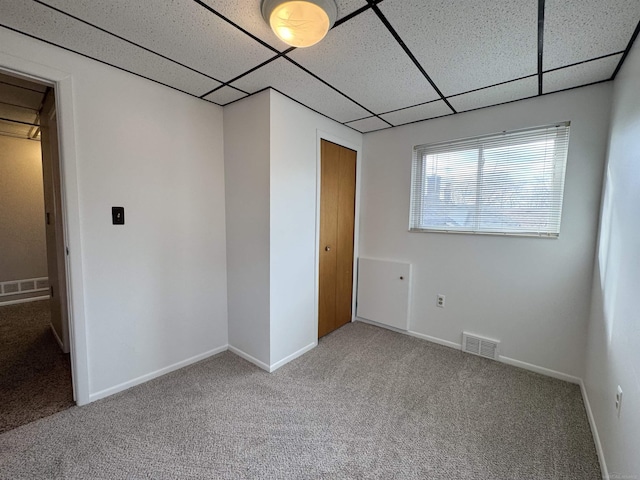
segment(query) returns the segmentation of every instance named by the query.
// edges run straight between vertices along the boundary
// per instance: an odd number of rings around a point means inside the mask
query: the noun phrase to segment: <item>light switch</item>
[[[124,207],[112,207],[112,221],[114,225],[124,225],[125,223],[124,211]]]

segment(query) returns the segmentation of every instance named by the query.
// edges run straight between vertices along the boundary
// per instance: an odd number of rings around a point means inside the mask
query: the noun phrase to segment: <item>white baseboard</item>
[[[356,316],[355,320],[360,322],[365,323],[387,329],[395,332],[400,333],[441,345],[459,350],[462,348],[461,344],[441,339],[420,333],[414,331],[408,330],[404,330],[377,322],[362,318]]]
[[[518,360],[503,356],[499,356],[498,361],[507,364],[548,376],[576,384],[580,384],[582,380],[578,377],[553,370]],[[356,320],[361,322],[366,323],[400,333],[422,339],[427,341],[459,350],[463,347],[461,344],[420,333],[413,331],[407,331],[399,329],[358,317]]]
[[[554,378],[569,382],[580,386],[582,396],[591,430],[592,432],[603,479],[609,480],[610,478],[606,464],[604,453],[586,390],[583,380],[579,377],[571,375],[500,355],[497,361],[513,366]],[[463,347],[460,344],[412,331],[405,331],[376,322],[357,317],[355,320],[422,339],[430,342],[460,350]]]
[[[270,373],[270,366],[241,350],[236,347],[229,345],[228,350],[242,358],[254,364],[264,370]]]
[[[500,355],[498,359],[500,362],[527,370],[571,383],[580,385],[581,379],[578,377],[550,369],[525,362]]]
[[[65,352],[64,344],[58,335],[53,325],[50,322],[50,328],[57,342],[64,353],[68,353],[70,352]]]
[[[120,384],[89,395],[89,403],[112,395],[166,374],[195,363],[212,356],[227,350],[229,346],[225,345],[197,355],[144,375]]]
[[[44,300],[48,300],[50,298],[49,295],[45,295],[47,296],[42,296],[32,297],[20,299],[3,301],[0,301],[0,307],[5,306],[25,303]]]
[[[408,334],[408,331],[392,326],[381,323],[371,320],[360,317],[354,317],[351,322],[360,322],[386,329],[397,333]]]
[[[317,340],[299,350],[286,357],[279,361],[271,365],[269,371],[272,372],[295,359],[317,346]]]
[[[461,351],[462,345],[458,343],[430,336],[416,332],[412,331],[407,331],[406,333],[411,336],[429,341],[430,342],[434,343],[459,350]]]
[[[603,479],[609,480],[610,478],[606,464],[604,453],[593,414],[588,397],[586,388],[582,379],[581,378],[579,383],[587,415],[594,440]]]

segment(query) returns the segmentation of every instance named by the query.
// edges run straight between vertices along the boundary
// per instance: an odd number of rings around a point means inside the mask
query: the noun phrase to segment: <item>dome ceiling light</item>
[[[309,47],[323,39],[336,20],[337,14],[337,7],[334,0],[262,0],[261,7],[262,16],[269,25],[279,39],[291,46],[298,47]]]

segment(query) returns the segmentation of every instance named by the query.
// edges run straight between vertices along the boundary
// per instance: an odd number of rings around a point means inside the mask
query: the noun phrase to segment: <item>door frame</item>
[[[337,135],[318,129],[317,128],[316,133],[317,150],[316,165],[316,225],[315,248],[315,267],[314,312],[314,317],[315,321],[314,326],[316,345],[318,340],[319,310],[319,291],[320,239],[321,177],[321,141],[325,140],[352,150],[356,152],[356,174],[355,197],[354,236],[353,265],[352,300],[351,319],[352,323],[356,316],[356,301],[359,247],[360,202],[361,171],[362,161],[362,144],[355,144]]]
[[[73,92],[73,78],[69,73],[41,64],[0,52],[0,72],[29,80],[37,81],[53,87],[55,91],[56,108],[58,119],[59,160],[61,173],[60,186],[64,243],[69,252],[66,256],[68,321],[73,395],[77,405],[84,405],[90,402],[89,394],[90,390],[84,292],[84,283],[81,241],[81,229],[78,172]]]

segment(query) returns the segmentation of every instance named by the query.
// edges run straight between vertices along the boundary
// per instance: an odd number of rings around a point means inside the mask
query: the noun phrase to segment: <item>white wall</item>
[[[410,330],[458,344],[463,330],[501,340],[503,356],[574,376],[582,376],[597,221],[610,106],[610,85],[606,84],[566,92],[410,125],[365,135],[360,241],[360,256],[409,262],[414,264]],[[572,121],[561,233],[558,240],[549,239],[431,233],[408,233],[408,224],[412,150],[414,145],[448,140],[548,124],[567,120]],[[446,294],[446,309],[436,308],[436,294]]]
[[[268,90],[224,107],[224,117],[229,320],[229,344],[233,350],[269,371],[276,368],[317,343],[316,262],[318,159],[318,132],[333,139],[361,149],[363,135],[306,108],[275,91]]]
[[[640,478],[640,458],[638,451],[640,441],[640,299],[638,295],[640,291],[640,94],[640,45],[636,42],[614,84],[610,141],[600,225],[600,233],[593,285],[593,299],[586,357],[587,366],[585,384],[611,478]],[[619,384],[623,390],[622,406],[619,418],[614,408],[616,389]]]
[[[20,280],[47,276],[47,267],[42,164],[40,142],[26,139],[0,135],[0,226],[0,282],[12,280]],[[16,298],[12,296],[0,298],[0,301]],[[32,295],[44,295],[38,292]]]
[[[269,334],[269,235],[270,221],[269,198],[270,127],[269,123],[270,101],[269,90],[235,103],[224,108],[225,170],[227,235],[228,291],[229,319],[229,344],[266,365],[270,364]]]
[[[291,355],[317,342],[316,276],[316,260],[318,160],[318,135],[351,148],[361,148],[362,142],[361,134],[302,106],[275,91],[271,91],[271,118],[270,209],[271,213],[270,246],[270,298],[271,366]]]
[[[91,400],[196,356],[204,355],[227,344],[227,314],[222,109],[129,74],[15,33],[0,29],[0,52],[8,53],[3,61],[18,64],[42,65],[44,69],[66,72],[72,77],[79,198],[86,332]],[[111,226],[111,209],[113,205],[125,207],[126,226]]]

